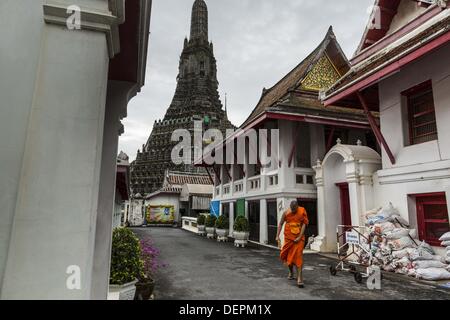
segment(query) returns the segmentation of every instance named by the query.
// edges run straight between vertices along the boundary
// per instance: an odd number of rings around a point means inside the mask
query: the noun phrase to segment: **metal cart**
[[[352,273],[356,282],[360,284],[362,283],[364,278],[370,277],[374,271],[372,269],[373,262],[376,258],[373,256],[371,244],[372,240],[370,236],[369,237],[364,235],[368,229],[366,227],[356,226],[339,225],[337,228],[337,249],[339,264],[330,266],[330,271],[331,275],[336,276],[338,271],[342,271]],[[357,267],[361,267],[365,268],[365,272],[359,272]],[[364,254],[368,257],[368,261],[364,262],[363,254]],[[356,257],[356,261],[349,261],[349,257]]]

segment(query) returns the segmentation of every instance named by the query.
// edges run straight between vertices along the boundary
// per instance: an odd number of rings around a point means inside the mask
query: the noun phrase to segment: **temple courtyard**
[[[450,290],[433,283],[418,281],[404,276],[389,274],[383,277],[381,290],[369,290],[366,284],[356,284],[352,274],[340,272],[336,277],[330,275],[329,266],[336,263],[333,259],[313,253],[305,255],[305,289],[296,288],[296,282],[287,280],[287,271],[278,259],[278,251],[270,248],[253,246],[243,249],[235,248],[232,243],[218,243],[180,229],[170,228],[138,228],[133,229],[140,238],[148,236],[153,240],[155,247],[161,251],[160,260],[165,266],[159,269],[156,277],[155,300],[177,299],[206,300],[216,299],[225,300],[247,299],[254,300],[274,299],[279,300],[300,300],[335,299],[350,300],[357,299],[380,300],[400,300],[411,299],[444,300],[450,299]]]

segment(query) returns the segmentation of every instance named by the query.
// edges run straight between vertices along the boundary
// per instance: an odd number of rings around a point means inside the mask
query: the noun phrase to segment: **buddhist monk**
[[[290,209],[284,212],[278,226],[277,235],[276,239],[281,250],[280,259],[288,266],[289,270],[288,280],[294,280],[294,265],[297,270],[297,284],[299,288],[304,288],[303,277],[303,252],[305,245],[305,233],[306,227],[309,223],[306,210],[302,207],[300,207],[297,201],[293,201],[290,205]],[[284,239],[284,244],[281,248],[280,234],[284,224],[285,224]]]

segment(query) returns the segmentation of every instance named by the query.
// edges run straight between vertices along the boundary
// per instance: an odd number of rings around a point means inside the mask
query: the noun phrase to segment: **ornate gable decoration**
[[[325,53],[314,66],[301,83],[301,88],[307,90],[319,91],[328,89],[329,88],[340,79],[341,76]]]

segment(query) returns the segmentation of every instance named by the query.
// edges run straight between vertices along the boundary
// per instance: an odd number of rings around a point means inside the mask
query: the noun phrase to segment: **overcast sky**
[[[358,44],[369,16],[368,8],[373,4],[374,0],[343,0],[337,1],[321,0],[206,0],[209,10],[209,38],[213,43],[218,66],[219,91],[223,101],[226,92],[228,96],[228,111],[230,120],[237,126],[243,123],[259,100],[263,87],[270,88],[303,59],[323,40],[329,26],[332,25],[337,38],[348,57],[352,56]],[[119,151],[123,150],[134,160],[138,148],[145,144],[151,132],[154,121],[163,118],[175,91],[179,60],[183,45],[184,38],[189,35],[192,4],[195,0],[153,0],[150,41],[147,67],[146,84],[141,93],[131,101],[128,107],[128,117],[124,121],[125,131],[120,140]]]

